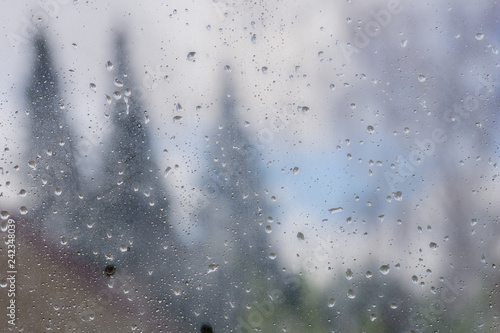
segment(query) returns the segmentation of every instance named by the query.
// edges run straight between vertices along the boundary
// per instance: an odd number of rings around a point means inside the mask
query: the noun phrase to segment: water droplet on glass
[[[342,207],[338,207],[336,208],[332,208],[328,210],[330,213],[331,214],[338,213],[343,211],[343,208]]]
[[[55,195],[59,196],[60,194],[61,196],[62,190],[62,189],[58,187],[55,189]]]
[[[167,177],[170,173],[172,169],[171,167],[167,167],[164,172],[164,177]]]
[[[218,270],[219,266],[218,264],[212,264],[208,265],[208,273],[210,273],[214,272]]]
[[[475,37],[477,41],[478,40],[482,40],[484,38],[484,34],[482,33],[476,33]]]
[[[121,92],[117,91],[115,91],[114,93],[113,91],[113,96],[115,100],[117,100],[121,99],[122,95]]]
[[[350,299],[354,299],[356,296],[354,290],[350,289],[348,289],[347,294],[348,298]]]
[[[297,238],[300,240],[304,240],[305,238],[303,233],[302,232],[298,232],[297,234]]]
[[[251,42],[254,44],[256,44],[256,40],[257,38],[256,34],[253,34],[251,37]]]
[[[415,275],[414,274],[411,278],[411,279],[413,283],[417,283],[418,281],[418,277]]]
[[[105,68],[109,71],[113,70],[114,65],[113,64],[111,61],[107,61],[106,66],[105,64]]]
[[[28,212],[28,210],[26,206],[21,206],[19,209],[20,214],[22,215],[26,215]]]
[[[398,307],[398,305],[397,304],[393,302],[393,303],[390,304],[390,308],[393,309],[397,309]]]
[[[297,175],[299,172],[299,168],[298,167],[294,167],[293,170],[293,175]]]
[[[19,196],[24,197],[26,196],[27,192],[25,189],[21,189],[19,193],[18,194]]]
[[[335,89],[335,85],[334,84],[330,84],[329,88],[331,88],[329,89],[333,91]]]
[[[426,77],[424,75],[420,74],[419,73],[418,78],[419,82],[423,83],[424,82],[426,81]]]
[[[28,166],[32,169],[35,169],[36,167],[36,162],[32,160],[28,162]]]
[[[402,40],[400,44],[401,46],[401,47],[405,48],[407,45],[408,41],[405,39],[403,40]]]
[[[178,121],[182,119],[182,116],[174,116],[173,119],[174,124],[177,120]]]
[[[0,226],[0,231],[4,232],[7,231],[8,227],[8,220],[4,220],[4,222],[3,220]]]
[[[272,260],[276,259],[277,255],[276,253],[270,253],[268,257],[270,257],[268,258]]]
[[[388,265],[383,265],[381,266],[380,266],[379,270],[382,274],[386,275],[388,274],[390,270],[390,266]]]
[[[106,94],[105,97],[106,104],[110,105],[112,101],[111,97],[110,96]]]
[[[372,313],[371,315],[370,313],[370,321],[375,321],[377,318],[376,314]]]
[[[393,193],[394,199],[397,201],[402,201],[402,192],[400,191],[396,191],[398,192]]]
[[[122,252],[122,253],[127,251],[127,245],[125,244],[121,244],[120,247],[120,252]]]
[[[173,290],[175,296],[177,296],[181,295],[181,289],[177,287],[176,286]]]
[[[187,60],[190,61],[194,62],[195,60],[196,52],[189,52],[187,56]]]
[[[92,91],[96,92],[96,84],[94,83],[90,83],[89,86]]]
[[[60,242],[62,245],[66,245],[68,242],[68,240],[66,236],[61,236]]]
[[[224,71],[228,73],[231,73],[231,67],[229,65],[225,65],[224,67]]]
[[[367,126],[367,133],[371,135],[372,134],[374,133],[374,127],[370,125],[371,126]]]
[[[268,68],[264,66],[265,67],[262,67],[261,71],[263,74],[267,74]]]
[[[333,306],[334,308],[335,302],[335,298],[330,298],[328,301],[328,307],[332,308]]]
[[[436,243],[432,242],[430,242],[429,247],[429,248],[433,250],[437,249],[438,245]]]
[[[351,269],[347,269],[346,273],[345,274],[347,280],[351,280],[353,277],[353,273]]]
[[[266,233],[268,233],[268,234],[272,232],[272,227],[269,225],[268,224],[265,228]]]

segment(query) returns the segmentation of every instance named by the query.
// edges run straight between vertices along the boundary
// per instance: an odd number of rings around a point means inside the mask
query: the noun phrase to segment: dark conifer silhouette
[[[38,199],[30,205],[39,220],[37,228],[41,228],[42,235],[46,240],[57,241],[64,237],[69,238],[76,217],[79,189],[78,171],[75,164],[73,142],[71,138],[61,94],[58,74],[54,66],[47,42],[43,35],[39,35],[34,38],[34,53],[33,76],[27,90],[28,107],[31,135],[29,146],[28,163],[31,169],[32,180],[30,194]]]

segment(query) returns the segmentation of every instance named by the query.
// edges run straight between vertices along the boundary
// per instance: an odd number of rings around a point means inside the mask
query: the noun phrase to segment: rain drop
[[[107,61],[106,66],[105,64],[105,68],[109,71],[113,70],[114,65],[113,64],[111,61]]]
[[[379,270],[382,274],[387,275],[389,273],[390,267],[389,265],[382,265],[379,269]]]
[[[419,82],[423,83],[424,82],[426,81],[426,77],[424,75],[420,74],[419,73],[418,78]]]
[[[476,33],[475,37],[478,41],[483,39],[484,38],[484,34],[482,33]]]
[[[342,207],[338,207],[336,208],[332,208],[328,210],[330,213],[331,214],[338,213],[343,211],[343,208]]]
[[[92,91],[96,92],[96,84],[94,83],[90,83],[89,86]]]
[[[436,243],[432,242],[430,242],[429,247],[429,248],[433,250],[437,249],[438,245]]]
[[[293,175],[297,175],[299,172],[299,168],[298,167],[294,167],[293,170]]]
[[[297,234],[297,238],[300,240],[304,240],[305,238],[303,233],[302,232],[298,232]]]
[[[336,299],[335,301],[335,298],[330,298],[328,301],[328,307],[330,308],[334,307]]]
[[[26,206],[21,206],[19,209],[20,214],[22,215],[26,215],[28,212],[28,210]]]
[[[190,61],[194,62],[195,60],[196,52],[189,52],[187,56],[187,60]]]

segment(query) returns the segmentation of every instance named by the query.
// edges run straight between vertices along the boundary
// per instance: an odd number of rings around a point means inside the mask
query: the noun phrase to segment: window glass
[[[0,278],[1,326],[12,332],[335,332],[499,332],[499,177],[499,59],[498,2],[490,1],[421,2],[406,0],[348,1],[238,1],[212,0],[151,2],[43,0],[3,3],[2,26],[0,172]]]

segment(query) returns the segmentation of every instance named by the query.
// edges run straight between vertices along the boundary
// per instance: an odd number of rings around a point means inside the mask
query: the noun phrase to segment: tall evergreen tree
[[[75,163],[73,142],[71,138],[61,94],[58,74],[54,66],[47,42],[43,35],[39,35],[34,38],[34,53],[33,76],[27,91],[28,106],[31,134],[29,146],[28,162],[33,180],[31,189],[34,199],[32,205],[33,210],[40,221],[39,225],[42,229],[42,235],[46,241],[60,241],[61,237],[69,237],[72,229],[71,224],[76,218],[79,184],[78,172]]]
[[[202,280],[207,289],[199,304],[202,320],[213,323],[215,331],[230,331],[239,326],[253,329],[254,323],[247,323],[247,317],[255,308],[255,304],[262,304],[269,301],[274,291],[283,296],[288,290],[276,261],[272,260],[270,244],[265,230],[271,210],[262,194],[256,163],[258,153],[240,126],[241,122],[237,114],[236,103],[230,85],[226,83],[222,104],[219,129],[210,141],[211,149],[209,153],[209,181],[206,185],[213,194],[208,200],[208,205],[199,214],[200,224],[205,226],[206,241],[203,245],[206,256],[202,258],[204,264],[199,266],[206,271],[217,270],[205,276]],[[282,301],[274,299],[277,304]],[[253,309],[247,309],[253,304]]]
[[[104,148],[104,169],[99,181],[101,183],[97,194],[91,198],[93,211],[90,218],[94,225],[89,233],[91,251],[98,254],[95,258],[97,263],[112,270],[113,274],[123,280],[133,277],[145,287],[150,298],[165,305],[158,315],[173,317],[180,317],[181,307],[176,306],[174,298],[174,289],[181,284],[182,268],[181,262],[185,252],[174,230],[171,220],[170,199],[163,186],[158,167],[153,160],[150,135],[145,122],[144,107],[141,100],[135,95],[135,82],[129,64],[123,35],[119,35],[116,41],[116,60],[106,66],[114,76],[115,99],[111,107],[112,132],[107,134],[109,138]]]

